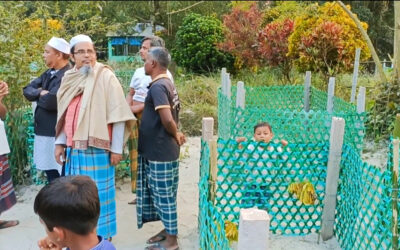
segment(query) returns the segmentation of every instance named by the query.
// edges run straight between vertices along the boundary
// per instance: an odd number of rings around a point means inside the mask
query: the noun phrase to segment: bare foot
[[[151,244],[160,242],[165,240],[167,236],[166,230],[164,228],[163,230],[156,234],[146,241],[147,244]]]

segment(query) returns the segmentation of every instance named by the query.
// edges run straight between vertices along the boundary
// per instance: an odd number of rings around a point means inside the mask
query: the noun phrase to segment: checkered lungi
[[[12,207],[16,202],[16,197],[13,186],[11,171],[11,169],[9,168],[7,155],[0,155],[0,214],[5,211]]]
[[[138,170],[137,193],[137,218],[138,228],[142,227],[143,223],[161,220],[168,234],[173,235],[177,235],[178,231],[177,224],[177,194],[179,175],[179,161],[164,162],[150,161],[139,155],[138,160],[139,166]]]
[[[139,129],[140,123],[141,113],[135,115],[137,119],[133,123],[133,124],[130,136],[128,142],[129,156],[130,160],[131,178],[131,187],[132,193],[136,193],[137,182],[138,156],[138,141]]]
[[[116,213],[115,190],[115,167],[110,165],[110,158],[109,153],[107,150],[90,147],[86,150],[73,149],[68,146],[66,152],[65,175],[86,175],[92,178],[97,185],[100,202],[100,215],[97,226],[97,234],[104,238],[108,238],[116,235]]]

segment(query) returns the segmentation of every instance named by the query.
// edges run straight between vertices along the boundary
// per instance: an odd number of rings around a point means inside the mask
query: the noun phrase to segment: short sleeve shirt
[[[149,85],[152,81],[150,76],[146,75],[145,74],[144,67],[142,67],[137,69],[132,77],[130,84],[130,88],[134,89],[135,93],[132,99],[139,102],[145,102],[145,99],[147,95]],[[173,84],[173,78],[170,72],[167,69],[167,74]]]
[[[178,125],[179,119],[180,102],[177,91],[170,79],[166,78],[160,78],[150,85],[145,102],[142,118],[139,129],[139,140],[138,142],[139,146],[138,150],[140,155],[151,161],[162,161],[162,162],[179,160],[179,146],[173,136],[168,133],[162,124],[158,110],[162,108],[166,108],[170,109],[174,120]]]

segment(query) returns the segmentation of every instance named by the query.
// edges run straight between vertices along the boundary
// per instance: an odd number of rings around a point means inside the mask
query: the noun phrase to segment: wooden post
[[[345,120],[342,118],[332,117],[332,124],[330,132],[330,143],[328,161],[326,183],[324,203],[322,217],[321,236],[324,241],[328,240],[333,237],[333,231],[335,219],[335,213],[337,194],[338,183],[343,141],[344,134]]]
[[[333,111],[334,105],[333,100],[334,96],[335,84],[335,77],[331,77],[329,78],[328,91],[327,108],[328,113],[332,113]]]
[[[217,184],[216,186],[216,184],[218,171],[217,160],[218,156],[217,151],[217,140],[216,138],[212,138],[209,143],[210,151],[210,160],[209,179],[209,192],[208,196],[210,201],[214,204]]]
[[[264,250],[271,249],[269,245],[269,235],[270,217],[266,211],[255,208],[251,208],[247,209],[240,209],[239,229],[238,244],[237,250],[245,250],[249,249],[256,250]]]
[[[359,114],[365,112],[365,104],[366,92],[366,88],[364,87],[360,87],[359,90],[359,92],[357,96],[357,113]]]
[[[304,110],[307,112],[309,112],[310,108],[310,95],[311,77],[311,71],[306,71],[304,87]]]
[[[357,84],[358,74],[359,65],[360,55],[361,50],[362,49],[358,48],[356,50],[354,66],[353,73],[352,84],[351,97],[350,102],[353,103],[355,102],[356,88]]]
[[[245,91],[244,82],[240,81],[238,82],[237,83],[236,103],[236,107],[242,107],[240,108],[245,109]]]
[[[393,160],[392,181],[392,234],[392,249],[399,249],[398,240],[399,235],[398,232],[398,188],[399,166],[399,139],[394,139],[393,142]]]

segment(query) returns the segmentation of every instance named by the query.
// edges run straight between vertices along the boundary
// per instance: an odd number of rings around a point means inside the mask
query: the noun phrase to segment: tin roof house
[[[138,23],[132,28],[131,32],[122,33],[116,32],[109,32],[105,35],[108,37],[108,60],[111,61],[120,62],[141,60],[139,53],[140,48],[141,44],[141,40],[146,36],[154,35],[153,29],[151,23]],[[156,25],[156,32],[159,31],[165,30],[165,28],[159,25]]]

